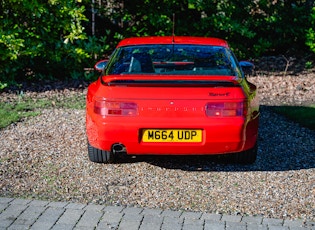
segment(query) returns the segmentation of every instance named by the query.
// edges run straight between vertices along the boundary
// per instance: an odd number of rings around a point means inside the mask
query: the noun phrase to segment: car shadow
[[[261,106],[261,113],[259,130],[258,151],[256,162],[254,164],[246,165],[230,163],[224,155],[218,156],[202,156],[198,155],[194,156],[138,156],[128,159],[126,163],[146,162],[159,167],[169,169],[175,169],[187,171],[282,171],[308,169],[315,168],[315,131],[304,128],[280,115],[274,112],[270,106]]]

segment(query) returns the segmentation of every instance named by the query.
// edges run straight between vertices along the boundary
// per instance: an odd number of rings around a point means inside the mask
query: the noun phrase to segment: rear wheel
[[[230,155],[230,160],[235,163],[244,164],[253,164],[256,160],[258,148],[257,142],[254,147],[250,149],[238,153],[234,153]]]
[[[89,141],[88,143],[88,152],[89,160],[96,163],[113,163],[114,161],[114,154],[110,151],[101,150],[94,147],[90,145]]]

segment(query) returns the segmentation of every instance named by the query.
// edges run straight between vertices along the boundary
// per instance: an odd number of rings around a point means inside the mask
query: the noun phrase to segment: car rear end
[[[218,75],[217,73],[224,73],[223,69],[216,69],[212,75],[213,68],[203,67],[206,71],[197,68],[196,61],[188,60],[165,62],[155,58],[153,61],[154,73],[125,72],[105,75],[89,86],[87,98],[87,114],[86,118],[88,142],[91,148],[112,153],[121,151],[131,155],[200,155],[238,153],[253,149],[256,145],[258,124],[258,108],[256,104],[256,93],[255,86],[251,85],[241,75],[235,74]],[[130,71],[131,57],[130,62],[122,63],[124,71]],[[111,65],[116,68],[116,62]],[[177,49],[183,51],[182,46]]]

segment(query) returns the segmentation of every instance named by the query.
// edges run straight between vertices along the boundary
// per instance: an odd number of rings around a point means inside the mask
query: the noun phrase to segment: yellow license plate
[[[145,129],[144,131],[143,129],[142,141],[145,142],[202,142],[202,130],[179,129],[169,130],[171,129]]]

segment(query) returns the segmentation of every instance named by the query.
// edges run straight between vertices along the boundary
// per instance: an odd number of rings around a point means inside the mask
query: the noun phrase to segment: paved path
[[[42,230],[49,229],[57,230],[78,229],[86,230],[91,229],[148,230],[229,230],[303,230],[307,229],[311,230],[315,230],[315,222],[303,222],[300,220],[292,221],[288,220],[248,216],[232,215],[226,215],[196,212],[186,212],[166,210],[142,208],[113,206],[109,206],[90,204],[86,204],[63,202],[53,202],[36,200],[18,199],[0,197],[0,230],[5,229],[31,229],[33,230],[38,229]]]

